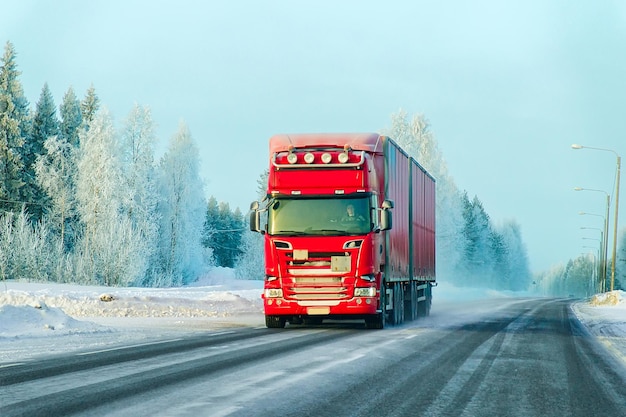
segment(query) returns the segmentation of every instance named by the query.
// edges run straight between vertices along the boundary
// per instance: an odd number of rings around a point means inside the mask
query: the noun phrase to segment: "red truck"
[[[266,200],[251,203],[250,230],[264,234],[265,276],[263,297],[266,326],[270,328],[283,328],[286,324],[319,323],[326,319],[364,319],[366,327],[378,329],[429,314],[435,277],[435,182],[433,177],[390,138],[374,133],[358,134],[282,134],[271,137],[269,142],[270,162]]]

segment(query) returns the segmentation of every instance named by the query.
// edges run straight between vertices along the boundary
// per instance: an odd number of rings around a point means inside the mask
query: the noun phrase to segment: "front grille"
[[[307,277],[295,277],[291,278],[291,284],[287,283],[284,288],[286,298],[298,300],[337,300],[349,298],[351,297],[346,286],[344,286],[342,277],[315,277],[309,276]]]

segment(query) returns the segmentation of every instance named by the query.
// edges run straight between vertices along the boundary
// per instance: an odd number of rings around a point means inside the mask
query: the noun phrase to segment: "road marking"
[[[76,354],[76,356],[84,356],[96,354],[100,353],[109,352],[146,346],[162,344],[179,341],[184,340],[183,338],[174,339],[152,342],[150,342],[139,344],[124,346],[105,349],[94,351],[79,353]]]
[[[25,363],[27,362],[20,362],[18,363],[12,363],[8,364],[0,365],[0,368],[6,368],[18,366],[27,364]]]

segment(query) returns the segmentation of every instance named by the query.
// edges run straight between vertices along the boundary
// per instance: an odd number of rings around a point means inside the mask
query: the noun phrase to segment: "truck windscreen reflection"
[[[268,205],[268,234],[273,235],[350,235],[365,234],[371,231],[373,227],[369,196],[364,198],[337,199],[321,198],[275,199]]]

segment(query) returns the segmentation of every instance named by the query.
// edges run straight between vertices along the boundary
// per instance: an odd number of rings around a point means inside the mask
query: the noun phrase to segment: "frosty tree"
[[[85,97],[80,104],[81,114],[81,118],[84,126],[87,130],[92,121],[95,119],[96,114],[100,107],[100,102],[93,85],[91,85],[87,92]]]
[[[0,68],[0,208],[4,211],[19,211],[20,207],[26,202],[24,186],[27,182],[25,178],[25,167],[23,151],[25,140],[30,129],[30,122],[28,108],[28,102],[24,96],[15,59],[16,54],[12,44],[7,41]]]
[[[436,234],[437,258],[446,262],[437,262],[437,275],[450,280],[463,280],[459,275],[459,268],[466,243],[465,237],[461,232],[464,225],[462,210],[461,195],[453,179],[449,176],[447,165],[438,147],[436,139],[430,129],[430,125],[423,115],[415,115],[410,119],[405,111],[401,110],[391,116],[392,126],[383,132],[399,144],[406,152],[420,163],[436,180]]]
[[[262,234],[250,231],[248,227],[247,219],[244,219],[244,232],[242,236],[242,241],[241,254],[237,259],[235,264],[236,270],[236,276],[241,279],[255,279],[262,280],[265,278],[264,259],[264,240]],[[268,176],[270,171],[267,168],[259,177],[257,181],[257,200],[262,202],[266,197]]]
[[[121,159],[124,184],[121,195],[121,214],[126,217],[133,229],[139,236],[142,247],[140,251],[144,262],[140,276],[141,280],[134,284],[139,285],[144,284],[149,277],[147,272],[151,264],[155,264],[159,215],[156,210],[158,198],[156,183],[156,174],[154,166],[154,150],[156,142],[156,136],[154,132],[154,126],[149,108],[135,105],[128,116],[121,138]]]
[[[79,153],[77,165],[77,205],[83,229],[81,238],[80,253],[85,277],[106,285],[126,285],[136,282],[143,273],[144,259],[143,242],[128,218],[119,214],[122,204],[123,176],[121,170],[120,149],[110,116],[107,111],[99,111],[89,125],[89,129],[81,132]]]
[[[60,128],[60,136],[69,144],[75,148],[79,147],[79,129],[82,124],[83,119],[82,116],[80,102],[77,98],[72,88],[70,87],[65,94],[60,109],[60,116],[61,120],[59,128]]]
[[[173,137],[167,151],[160,161],[159,180],[159,190],[160,196],[158,205],[161,216],[160,225],[160,235],[158,251],[158,258],[160,262],[158,279],[157,285],[177,285],[189,283],[197,279],[203,268],[203,250],[201,242],[205,208],[205,201],[203,193],[203,184],[199,175],[199,157],[197,148],[186,125],[182,122],[178,131]]]
[[[76,195],[75,183],[76,177],[76,151],[62,136],[52,136],[45,141],[44,145],[46,153],[38,158],[35,165],[35,170],[38,184],[48,197],[50,204],[46,216],[52,230],[58,234],[64,248],[69,249],[73,248],[73,239],[68,239],[67,231],[70,227],[70,236],[73,237],[73,229],[70,220],[77,214],[75,201]]]
[[[43,88],[34,114],[31,133],[24,146],[24,155],[26,186],[28,199],[32,204],[29,205],[29,211],[36,221],[42,218],[44,209],[49,205],[48,196],[40,186],[37,180],[35,165],[37,159],[44,156],[46,152],[45,143],[48,139],[59,134],[59,122],[57,118],[55,104],[47,83],[45,83]]]

